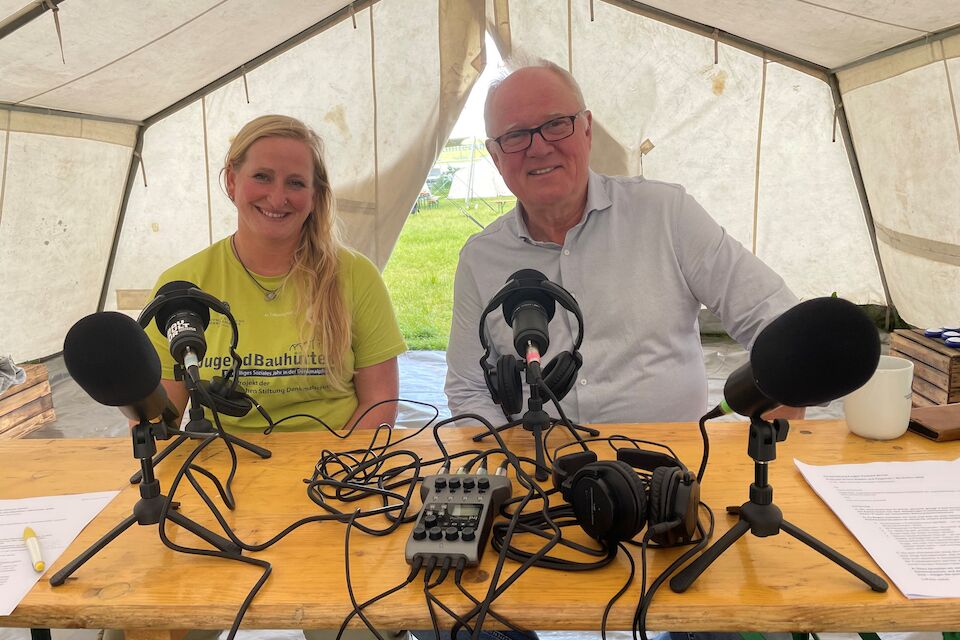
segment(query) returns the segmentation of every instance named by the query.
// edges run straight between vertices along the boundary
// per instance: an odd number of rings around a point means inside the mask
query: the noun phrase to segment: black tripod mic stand
[[[159,481],[155,477],[152,457],[156,452],[156,437],[162,438],[167,435],[167,427],[165,423],[153,424],[144,420],[131,429],[134,456],[140,460],[143,480],[139,488],[141,497],[133,508],[133,513],[50,578],[51,586],[60,586],[71,575],[98,552],[134,524],[147,525],[158,525],[166,497],[161,494]],[[172,503],[166,515],[167,518],[225,553],[240,555],[241,551],[239,546],[181,514],[176,510],[180,503]]]
[[[493,430],[499,433],[513,427],[522,425],[525,430],[532,432],[535,445],[535,459],[536,463],[535,478],[542,482],[549,478],[548,467],[545,458],[543,440],[543,431],[551,426],[552,420],[547,412],[543,410],[543,399],[539,388],[543,381],[539,371],[539,363],[531,363],[526,366],[526,381],[530,389],[530,395],[528,399],[528,409],[519,420],[514,420]],[[573,429],[582,431],[593,437],[599,437],[599,430],[572,424]],[[488,432],[473,436],[473,441],[479,442],[492,434]]]
[[[780,508],[773,503],[773,488],[768,482],[768,463],[776,458],[776,443],[784,441],[788,435],[789,423],[784,419],[775,419],[772,423],[754,415],[751,419],[749,434],[748,455],[754,460],[755,478],[749,489],[749,501],[738,507],[728,507],[728,511],[739,513],[739,520],[733,527],[702,554],[673,577],[670,582],[671,589],[676,592],[683,592],[725,551],[749,531],[757,537],[773,536],[783,531],[820,553],[868,585],[875,592],[885,592],[889,586],[884,579],[851,560],[784,519]]]
[[[270,458],[272,454],[269,450],[249,442],[230,433],[220,433],[216,431],[211,421],[205,417],[203,407],[200,401],[200,393],[198,386],[190,375],[185,375],[180,365],[178,363],[175,367],[175,375],[177,380],[183,380],[190,393],[189,421],[185,426],[184,430],[192,434],[197,434],[201,437],[211,433],[216,433],[225,440],[235,445],[245,449],[265,459]],[[180,435],[152,459],[153,464],[157,464],[184,442],[191,436]],[[131,476],[130,483],[135,484],[142,480],[142,471],[138,471]]]

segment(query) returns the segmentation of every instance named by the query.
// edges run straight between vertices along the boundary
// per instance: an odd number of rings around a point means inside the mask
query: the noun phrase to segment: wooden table
[[[156,526],[134,526],[77,571],[64,585],[53,589],[46,579],[126,516],[140,495],[125,479],[138,467],[127,439],[25,440],[0,443],[0,498],[10,498],[124,488],[123,492],[94,520],[9,617],[0,617],[0,626],[128,628],[128,638],[168,638],[170,628],[228,628],[244,596],[260,575],[260,569],[225,560],[182,555],[168,550],[159,540]],[[892,583],[887,593],[874,593],[854,577],[784,533],[763,539],[747,535],[732,547],[683,595],[661,588],[649,613],[649,629],[802,631],[927,630],[960,629],[960,599],[905,599]],[[911,433],[890,442],[868,441],[848,433],[842,422],[797,421],[769,471],[775,499],[787,519],[874,572],[882,573],[848,531],[806,484],[792,462],[794,457],[811,464],[957,458],[960,443],[933,443]],[[268,550],[252,555],[273,562],[274,572],[244,618],[243,628],[337,628],[351,607],[344,581],[343,523],[307,524]],[[239,504],[228,517],[239,536],[250,543],[263,541],[296,519],[321,512],[306,495],[304,482],[323,448],[341,450],[356,447],[369,436],[354,436],[345,443],[321,432],[250,437],[274,452],[267,461],[240,451],[241,465],[233,487]],[[494,604],[497,612],[528,628],[566,630],[599,628],[603,607],[624,581],[629,563],[621,554],[610,566],[584,574],[531,569]],[[723,507],[745,502],[754,464],[746,454],[747,424],[725,422],[710,425],[711,458],[701,495],[717,515],[716,539],[736,522]],[[354,530],[351,539],[351,565],[356,596],[361,602],[403,581],[408,571],[403,555],[409,524],[388,537],[373,537]],[[380,628],[430,628],[421,579],[365,611]],[[625,433],[670,444],[693,470],[700,459],[700,438],[695,424],[603,426],[604,433]],[[639,588],[637,581],[611,612],[608,629],[629,629]],[[475,596],[484,597],[496,555],[488,549],[481,568],[467,571],[464,582]],[[184,514],[210,527],[217,525],[191,488],[178,492]],[[441,431],[450,451],[476,446],[468,440],[476,429],[454,428]],[[185,446],[156,468],[164,490],[190,447]],[[210,469],[222,469],[228,457],[221,443],[215,443],[200,457]],[[680,551],[662,550],[649,553],[653,577],[659,573]],[[515,428],[506,434],[511,449],[530,451],[531,434]],[[445,583],[434,593],[466,612],[466,600]],[[436,446],[427,432],[410,447],[429,457],[436,456]],[[175,541],[195,547],[195,538],[171,524],[167,527]]]

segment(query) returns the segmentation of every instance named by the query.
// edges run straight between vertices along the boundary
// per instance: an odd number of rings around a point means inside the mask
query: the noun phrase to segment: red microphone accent
[[[531,341],[529,341],[527,346],[526,355],[526,363],[529,364],[533,362],[541,363],[541,355],[538,349],[535,344]]]

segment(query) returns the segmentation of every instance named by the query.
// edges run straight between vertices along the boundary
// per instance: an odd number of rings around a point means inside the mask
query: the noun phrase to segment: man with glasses
[[[445,389],[452,414],[474,412],[500,424],[505,415],[491,400],[479,362],[483,353],[478,338],[479,320],[484,307],[518,269],[536,269],[572,293],[584,315],[583,365],[562,405],[570,419],[584,423],[622,423],[696,420],[707,411],[707,384],[698,327],[701,303],[718,315],[731,336],[748,349],[763,326],[798,301],[780,277],[728,235],[681,186],[632,177],[610,177],[589,171],[593,118],[572,75],[552,63],[543,62],[516,70],[490,87],[485,108],[487,148],[504,180],[518,200],[516,208],[474,235],[463,247],[455,278],[453,319],[447,356],[448,370]],[[578,328],[574,316],[559,309],[549,326],[550,348],[543,361],[572,346]],[[488,316],[485,329],[491,344],[491,365],[503,354],[515,354],[511,328],[496,311]],[[795,409],[780,415],[801,416]]]

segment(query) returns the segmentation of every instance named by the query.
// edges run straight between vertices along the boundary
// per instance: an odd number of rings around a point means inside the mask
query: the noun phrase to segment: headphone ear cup
[[[500,405],[499,381],[496,367],[484,362],[484,379],[491,397],[494,403]]]
[[[213,395],[221,396],[225,392],[226,388],[226,383],[223,377],[219,376],[215,376],[210,380],[209,387],[209,393]]]
[[[561,492],[565,500],[569,501],[569,492],[570,484],[565,482],[571,478],[581,469],[588,464],[598,461],[595,453],[591,451],[581,451],[558,457],[554,460],[552,466],[552,475],[554,487]],[[568,485],[564,488],[565,483]]]
[[[646,511],[647,507],[646,490],[641,479],[631,466],[620,461],[604,461],[586,465],[573,479],[570,500],[580,526],[592,537],[607,541],[631,540],[642,530],[646,522]]]
[[[498,359],[496,369],[498,394],[502,408],[509,415],[518,414],[522,409],[522,392],[519,362],[513,355],[505,354]]]
[[[579,352],[563,352],[550,361],[543,371],[544,382],[559,401],[564,398],[572,388],[575,382],[577,372],[582,364],[582,359]]]
[[[205,388],[210,401],[215,405],[214,407],[218,412],[235,417],[242,417],[248,414],[253,407],[253,403],[241,385],[237,385],[236,389],[230,394],[230,383],[223,377],[215,376],[210,382],[201,381],[201,386]],[[201,395],[201,404],[209,407],[207,398]]]
[[[652,541],[662,545],[671,545],[691,540],[696,528],[699,499],[699,485],[686,469],[663,466],[654,469],[650,487],[649,527],[679,519],[678,524],[652,536]]]
[[[670,482],[673,476],[673,472],[679,469],[663,466],[654,469],[650,483],[649,500],[649,526],[654,526],[668,520],[666,511],[666,507],[669,500],[667,494]]]

